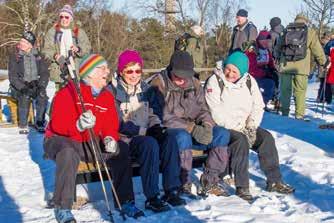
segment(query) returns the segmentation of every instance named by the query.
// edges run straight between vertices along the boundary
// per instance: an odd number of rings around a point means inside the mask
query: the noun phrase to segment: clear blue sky
[[[269,19],[276,16],[282,18],[282,24],[285,25],[293,21],[295,15],[297,10],[300,9],[301,4],[303,0],[248,0],[249,12],[249,19],[253,21],[256,26],[261,30],[265,26],[269,27]]]
[[[260,30],[265,26],[269,27],[269,22],[270,18],[277,16],[281,18],[283,25],[286,25],[293,20],[297,10],[299,9],[302,2],[302,0],[247,0],[248,5],[249,9],[249,19],[254,22],[254,23]],[[117,11],[122,10],[125,4],[130,7],[136,0],[112,0],[113,11]],[[142,15],[137,15],[134,12],[134,16],[142,17]],[[149,1],[155,1],[153,0],[146,0]]]

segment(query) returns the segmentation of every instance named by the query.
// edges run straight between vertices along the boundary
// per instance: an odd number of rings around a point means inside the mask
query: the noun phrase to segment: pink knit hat
[[[125,69],[126,65],[132,62],[137,63],[142,67],[143,67],[143,60],[139,52],[135,50],[131,50],[127,49],[120,54],[118,58],[118,72],[120,73]]]

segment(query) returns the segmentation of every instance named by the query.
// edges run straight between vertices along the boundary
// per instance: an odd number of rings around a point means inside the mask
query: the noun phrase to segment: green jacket
[[[301,60],[297,61],[293,61],[287,62],[283,56],[280,57],[280,71],[281,73],[290,74],[309,75],[311,70],[311,62],[312,54],[316,60],[320,65],[324,65],[326,61],[326,57],[325,56],[324,51],[320,43],[319,39],[315,30],[311,28],[308,29],[307,44],[307,53],[305,58]],[[283,46],[281,42],[279,49],[281,51]],[[284,41],[279,41],[282,42]]]
[[[62,34],[59,24],[55,24],[51,29],[49,29],[45,37],[44,46],[42,52],[50,64],[49,68],[50,72],[50,80],[56,82],[62,83],[63,81],[61,77],[60,78],[61,71],[57,63],[54,58],[55,54],[60,54],[60,41]],[[87,35],[83,29],[76,25],[72,29],[73,44],[77,46],[81,50],[75,55],[74,59],[78,73],[78,69],[81,57],[91,52],[91,45]]]
[[[188,39],[188,43],[186,51],[193,57],[194,64],[195,68],[200,68],[203,66],[204,60],[204,55],[203,46],[202,46],[200,37],[195,36],[195,34],[191,33],[192,37]]]

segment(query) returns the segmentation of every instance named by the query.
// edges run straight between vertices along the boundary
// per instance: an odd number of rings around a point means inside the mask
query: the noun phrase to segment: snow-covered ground
[[[266,113],[262,126],[270,130],[274,136],[279,150],[281,169],[285,181],[294,186],[297,191],[292,195],[283,195],[265,192],[265,179],[263,174],[259,169],[259,165],[256,154],[250,153],[251,192],[258,198],[251,205],[233,195],[227,198],[220,198],[211,196],[205,200],[193,201],[183,207],[175,208],[168,212],[154,215],[151,211],[144,211],[147,216],[138,220],[128,219],[127,222],[265,222],[299,222],[334,222],[334,130],[321,130],[317,128],[318,124],[334,121],[334,109],[330,106],[325,108],[323,117],[321,113],[321,107],[317,108],[315,101],[316,91],[319,83],[311,83],[308,89],[307,108],[307,115],[312,122],[301,121]],[[53,190],[54,173],[55,169],[54,162],[43,160],[42,135],[32,130],[28,136],[18,135],[18,128],[0,128],[0,223],[29,222],[55,222],[53,210],[44,208],[45,204],[44,199],[46,194]],[[72,211],[79,222],[107,222],[108,218],[102,192],[99,183],[78,186],[79,195],[88,197],[90,202],[78,210]],[[141,188],[140,179],[134,178],[135,183],[136,203],[143,210],[145,198]],[[198,181],[201,170],[193,170],[194,182]],[[116,222],[123,222],[117,211],[113,211]],[[0,90],[5,90],[9,82],[1,82]],[[48,93],[52,94],[54,89],[51,85]]]

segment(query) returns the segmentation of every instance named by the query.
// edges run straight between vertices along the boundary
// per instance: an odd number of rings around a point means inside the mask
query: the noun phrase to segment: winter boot
[[[24,127],[19,127],[19,134],[21,134],[25,135],[29,134],[29,130],[27,126],[22,126]]]
[[[245,200],[250,203],[253,201],[253,196],[250,194],[249,189],[250,188],[238,187],[236,189],[236,195],[240,197],[241,199]]]
[[[55,217],[58,223],[76,223],[76,221],[70,209],[62,209],[56,208],[54,209]]]
[[[197,191],[198,195],[205,197],[209,195],[207,194],[211,194],[217,196],[225,196],[225,197],[229,196],[229,194],[227,190],[223,187],[218,184],[218,182],[215,182],[211,183],[205,175],[205,173],[201,175],[200,182],[200,186]]]
[[[45,131],[45,122],[43,121],[37,121],[35,125],[36,130],[41,133],[44,133]]]
[[[186,201],[182,198],[180,196],[177,190],[174,190],[166,192],[164,196],[162,198],[163,200],[173,206],[178,206],[187,204],[186,203]]]
[[[159,199],[161,198],[157,195],[152,198],[148,199],[145,203],[145,208],[153,211],[154,212],[162,212],[170,210],[170,208],[166,202],[161,199]]]
[[[281,181],[282,182],[273,183],[267,182],[267,185],[266,190],[270,192],[276,192],[284,194],[289,194],[294,192],[296,190],[293,187]]]
[[[192,183],[186,183],[180,187],[179,192],[180,195],[190,199],[196,199],[197,197],[196,195],[192,193],[191,188],[192,190]]]
[[[129,217],[135,218],[136,219],[140,217],[145,216],[143,211],[142,211],[135,206],[135,202],[133,201],[130,201],[126,202],[126,203],[122,205],[122,209],[123,213]]]

